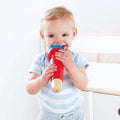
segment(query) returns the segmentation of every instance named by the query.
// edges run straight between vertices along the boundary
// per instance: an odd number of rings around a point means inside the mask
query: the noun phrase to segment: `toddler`
[[[76,37],[77,33],[77,28],[75,27],[75,23],[74,18],[72,12],[63,7],[56,7],[46,11],[41,20],[41,26],[40,35],[41,37],[45,42],[47,49],[51,47],[56,45],[60,46],[64,48],[64,50],[59,50],[55,55],[57,60],[58,60],[64,65],[63,82],[63,88],[62,92],[57,94],[52,92],[50,79],[53,75],[54,71],[57,71],[57,66],[54,64],[50,64],[47,59],[47,51],[38,54],[35,58],[31,67],[30,72],[30,77],[28,82],[26,86],[28,93],[33,95],[37,94],[39,99],[40,105],[40,112],[38,120],[83,120],[83,114],[81,108],[82,103],[83,101],[83,97],[81,91],[81,90],[85,89],[88,83],[88,79],[86,74],[85,69],[88,65],[87,61],[83,58],[83,56],[71,49],[72,41]]]

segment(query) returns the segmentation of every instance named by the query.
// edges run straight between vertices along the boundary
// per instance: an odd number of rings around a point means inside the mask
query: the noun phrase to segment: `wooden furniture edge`
[[[120,96],[120,91],[109,90],[103,89],[91,88],[87,88],[82,91],[91,91],[91,92],[104,94],[113,95]]]

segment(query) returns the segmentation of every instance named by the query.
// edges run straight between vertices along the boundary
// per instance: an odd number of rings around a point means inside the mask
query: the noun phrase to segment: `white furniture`
[[[105,63],[107,64],[101,63],[91,63],[87,71],[88,76],[89,80],[89,83],[87,88],[86,91],[83,91],[84,99],[83,109],[85,113],[85,120],[120,120],[120,83],[120,77],[119,73],[120,69],[120,64],[111,64]]]
[[[93,106],[93,111],[94,115],[93,113],[94,120],[120,120],[120,116],[118,112],[120,108],[120,96],[109,95],[103,94],[94,93],[93,98],[94,103]]]
[[[83,94],[85,99],[84,102],[83,106],[84,116],[84,120],[120,120],[120,96],[112,95],[103,94],[97,93],[91,93],[93,94],[91,98],[89,97],[90,93],[89,92],[85,92],[84,90]]]

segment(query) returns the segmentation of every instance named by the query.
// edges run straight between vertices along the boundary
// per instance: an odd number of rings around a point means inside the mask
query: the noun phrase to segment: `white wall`
[[[0,21],[0,34],[1,32],[0,39],[0,120],[33,120],[36,118],[38,109],[37,108],[37,102],[36,97],[28,95],[25,89],[25,87],[28,77],[28,70],[33,58],[35,55],[39,50],[39,41],[37,33],[36,32],[36,36],[33,31],[34,25],[32,18],[32,14],[31,3],[28,1],[18,1],[12,0],[10,1],[6,0],[8,1],[3,1],[0,5],[0,11],[2,14]]]
[[[120,53],[120,46],[119,48],[120,42],[120,36],[82,36],[78,35],[74,41],[73,39],[73,44],[72,46],[73,48],[82,52],[86,52],[101,53]]]
[[[32,96],[27,94],[25,87],[27,80],[29,76],[28,70],[31,64],[34,57],[40,50],[40,39],[39,34],[40,22],[40,18],[42,13],[49,8],[60,5],[64,5],[68,8],[73,11],[76,20],[76,24],[78,28],[78,36],[83,35],[78,43],[81,45],[76,47],[81,48],[81,51],[90,51],[94,52],[97,50],[99,51],[101,47],[103,47],[105,39],[100,44],[100,38],[98,43],[94,41],[98,39],[95,37],[88,36],[90,34],[95,35],[98,30],[105,27],[107,29],[106,35],[115,35],[116,32],[119,38],[120,24],[120,20],[119,11],[120,11],[119,4],[119,0],[104,0],[100,1],[92,0],[93,1],[85,0],[87,1],[79,0],[62,0],[58,1],[52,0],[34,0],[36,1],[30,0],[23,0],[19,1],[13,0],[5,0],[0,2],[0,16],[1,14],[0,23],[0,80],[0,120],[36,120],[37,116],[39,110],[38,103],[36,96]],[[118,38],[116,44],[112,46],[115,52],[120,52],[118,48],[119,39]],[[96,48],[93,47],[93,42],[95,42]],[[104,45],[104,49],[103,52],[107,49]],[[85,35],[87,35],[89,39],[86,39]],[[112,40],[111,45],[114,44]],[[114,41],[117,38],[113,38]],[[77,44],[75,42],[73,46]],[[113,32],[115,34],[110,34]],[[103,35],[100,31],[101,35]],[[111,50],[109,46],[109,50]],[[111,51],[106,51],[109,52]]]

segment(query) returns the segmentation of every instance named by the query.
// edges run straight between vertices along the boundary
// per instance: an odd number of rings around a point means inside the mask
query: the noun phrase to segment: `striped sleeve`
[[[73,60],[76,66],[78,67],[85,66],[86,69],[88,67],[88,63],[85,57],[84,57],[80,54],[76,52],[75,52],[73,53],[72,53],[74,57],[73,56]]]
[[[29,70],[30,74],[31,73],[33,72],[38,74],[41,75],[42,73],[42,69],[43,63],[42,62],[42,58],[40,54],[37,54],[39,55],[35,55],[37,56],[35,57]]]

